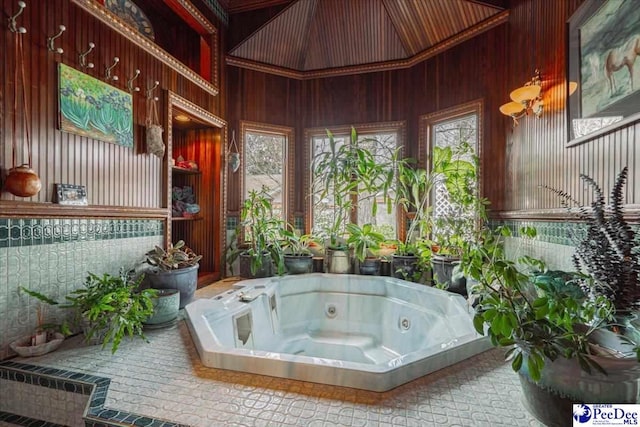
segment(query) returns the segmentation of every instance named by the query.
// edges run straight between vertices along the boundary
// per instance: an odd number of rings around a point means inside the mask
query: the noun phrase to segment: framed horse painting
[[[598,128],[611,126],[640,111],[640,51],[640,10],[637,0],[586,0],[569,20],[568,78],[569,81],[577,82],[579,90],[572,95],[568,94],[569,130],[569,140],[581,137]]]

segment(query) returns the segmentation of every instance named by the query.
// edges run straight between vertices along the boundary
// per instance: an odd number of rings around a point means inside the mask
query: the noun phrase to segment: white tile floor
[[[148,332],[149,344],[139,340],[124,342],[115,355],[96,346],[83,346],[76,337],[67,341],[58,351],[41,357],[15,360],[21,362],[84,372],[112,379],[105,406],[111,408],[196,426],[292,426],[318,427],[341,426],[542,426],[526,412],[521,403],[521,392],[517,376],[503,360],[501,350],[492,350],[387,392],[378,393],[208,368],[201,364],[185,322],[181,321],[176,328]],[[198,291],[199,296],[210,296],[225,288],[216,287]]]

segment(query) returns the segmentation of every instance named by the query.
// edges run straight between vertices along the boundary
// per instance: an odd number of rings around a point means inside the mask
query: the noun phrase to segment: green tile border
[[[164,222],[160,220],[128,219],[36,219],[11,218],[0,218],[0,247],[18,247],[70,242],[118,239],[164,235]]]
[[[571,246],[575,246],[575,241],[581,239],[586,234],[586,224],[581,222],[565,221],[544,221],[522,220],[490,220],[489,227],[494,228],[500,225],[505,225],[511,230],[513,237],[520,237],[519,229],[524,226],[528,226],[536,228],[537,232],[537,236],[536,240],[551,243]],[[631,228],[636,234],[640,234],[640,224],[630,224]]]
[[[102,377],[68,370],[28,364],[8,360],[0,362],[0,378],[5,380],[23,383],[90,396],[84,418],[86,426],[96,427],[109,426],[117,427],[125,425],[155,427],[189,427],[188,425],[105,407],[106,398],[111,379],[106,377]],[[59,425],[20,416],[6,412],[0,412],[0,421],[6,421],[16,423],[20,421],[22,425],[51,427],[55,427]]]

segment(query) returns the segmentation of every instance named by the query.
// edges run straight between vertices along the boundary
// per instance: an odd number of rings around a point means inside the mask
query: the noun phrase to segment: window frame
[[[310,233],[313,215],[312,181],[313,173],[312,169],[313,155],[313,137],[327,137],[327,129],[335,135],[345,135],[348,139],[351,134],[351,127],[355,128],[359,137],[379,133],[396,133],[396,148],[400,146],[399,156],[402,157],[407,150],[405,146],[406,136],[406,121],[393,121],[391,122],[384,122],[334,126],[307,128],[304,131],[306,170],[304,186],[307,200],[304,204],[304,227],[306,233]],[[400,212],[396,211],[396,225],[397,235],[400,236]],[[357,222],[357,209],[351,213],[351,221]]]
[[[283,136],[285,139],[283,173],[283,181],[282,201],[283,219],[288,223],[293,224],[293,210],[292,203],[294,199],[294,192],[295,182],[293,178],[295,153],[294,129],[292,127],[280,126],[257,122],[245,121],[240,121],[240,143],[238,148],[240,153],[241,160],[240,189],[240,204],[244,201],[246,186],[245,172],[246,158],[245,154],[246,134],[250,132]]]
[[[432,168],[433,134],[435,126],[441,123],[451,121],[464,116],[475,114],[477,126],[476,131],[477,138],[476,155],[478,157],[477,188],[478,195],[482,198],[483,192],[483,163],[482,158],[484,134],[483,117],[484,106],[482,100],[475,100],[470,102],[432,113],[423,115],[419,117],[418,142],[419,140],[418,153],[418,163],[430,173]],[[432,192],[430,202],[433,207],[434,201]]]

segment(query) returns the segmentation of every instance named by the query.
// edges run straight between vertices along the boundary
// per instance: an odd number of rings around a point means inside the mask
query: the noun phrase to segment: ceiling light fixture
[[[179,114],[173,117],[177,121],[183,122],[187,122],[191,120],[188,116],[181,114]]]
[[[511,102],[506,103],[499,107],[501,113],[512,118],[515,126],[519,125],[517,120],[527,115],[532,115],[539,117],[542,113],[543,109],[542,90],[542,83],[539,70],[536,69],[533,77],[521,87],[514,90],[510,93]]]

